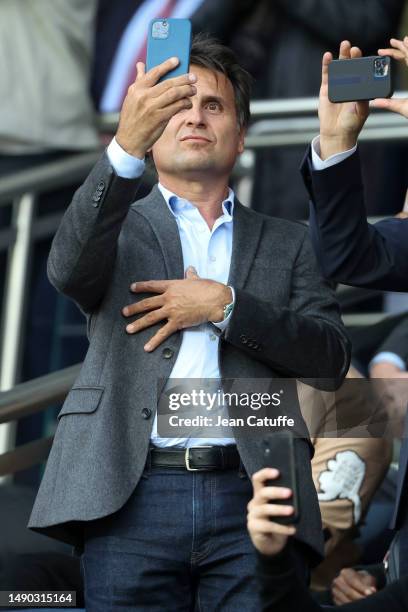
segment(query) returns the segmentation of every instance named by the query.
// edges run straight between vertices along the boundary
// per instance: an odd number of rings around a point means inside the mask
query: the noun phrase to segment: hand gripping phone
[[[165,18],[157,18],[150,22],[147,40],[146,71],[162,63],[171,57],[179,57],[179,63],[176,67],[161,78],[161,81],[180,76],[189,72],[192,24],[189,19]]]
[[[372,56],[359,58],[340,60],[333,60],[328,67],[328,97],[331,102],[343,102],[369,100],[377,98],[387,98],[392,96],[393,92],[393,88],[392,67],[391,58],[387,56]]]
[[[297,523],[300,518],[300,513],[297,472],[295,455],[294,436],[289,432],[280,432],[275,434],[267,436],[263,439],[263,447],[264,467],[270,467],[278,469],[280,474],[277,479],[265,481],[266,486],[289,487],[292,491],[292,497],[284,499],[273,500],[269,503],[280,505],[292,505],[294,508],[294,513],[288,516],[276,517],[269,517],[274,522],[285,525]]]

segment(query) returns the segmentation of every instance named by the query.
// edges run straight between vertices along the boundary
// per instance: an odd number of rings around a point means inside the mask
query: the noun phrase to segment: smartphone
[[[269,517],[273,521],[285,525],[297,523],[300,517],[298,482],[295,453],[294,436],[289,432],[281,432],[276,434],[267,436],[263,440],[263,447],[264,467],[272,467],[278,469],[281,475],[276,479],[266,481],[266,486],[278,486],[287,487],[292,490],[292,496],[289,498],[270,501],[270,503],[281,505],[293,505],[294,511],[290,516],[274,517]]]
[[[387,98],[393,95],[392,63],[390,56],[371,56],[344,60],[335,60],[330,63],[328,69],[328,97],[331,102],[343,102],[369,100],[377,98]]]
[[[179,65],[162,77],[160,81],[186,74],[189,72],[191,42],[192,30],[190,19],[166,18],[158,18],[150,21],[147,42],[146,71],[160,64],[171,57],[179,57]]]

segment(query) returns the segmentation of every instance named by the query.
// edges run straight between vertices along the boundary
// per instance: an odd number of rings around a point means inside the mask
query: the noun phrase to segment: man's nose
[[[205,126],[205,119],[203,110],[201,106],[193,101],[193,105],[191,109],[187,109],[185,119],[187,125],[201,126]]]

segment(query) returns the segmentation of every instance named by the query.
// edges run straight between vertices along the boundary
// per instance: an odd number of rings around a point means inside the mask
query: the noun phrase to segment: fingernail
[[[131,290],[134,291],[136,290],[136,283],[133,283],[131,286]]]
[[[173,56],[170,60],[173,65],[177,65],[179,62],[178,58],[175,56]]]
[[[197,78],[195,74],[193,73],[189,73],[188,77],[190,82],[196,82]]]
[[[123,307],[122,314],[126,316],[128,313],[128,309],[125,307],[124,309]]]
[[[289,489],[286,489],[286,487],[283,491],[283,492],[286,496],[290,496],[292,493],[293,492]]]
[[[270,471],[271,477],[277,477],[279,475],[279,471],[275,468],[270,468]]]
[[[144,347],[145,352],[146,351],[150,351],[152,347],[150,344],[146,344]]]
[[[126,328],[127,333],[128,332],[132,332],[133,328],[132,325],[128,325]]]

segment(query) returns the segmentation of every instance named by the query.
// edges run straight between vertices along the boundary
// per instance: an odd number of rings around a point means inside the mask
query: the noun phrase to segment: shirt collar
[[[158,187],[165,200],[170,212],[175,216],[184,209],[190,209],[197,208],[190,202],[181,198],[166,188],[160,183],[158,183]],[[222,203],[222,210],[227,220],[232,220],[233,216],[235,194],[233,190],[229,187],[228,196]]]

